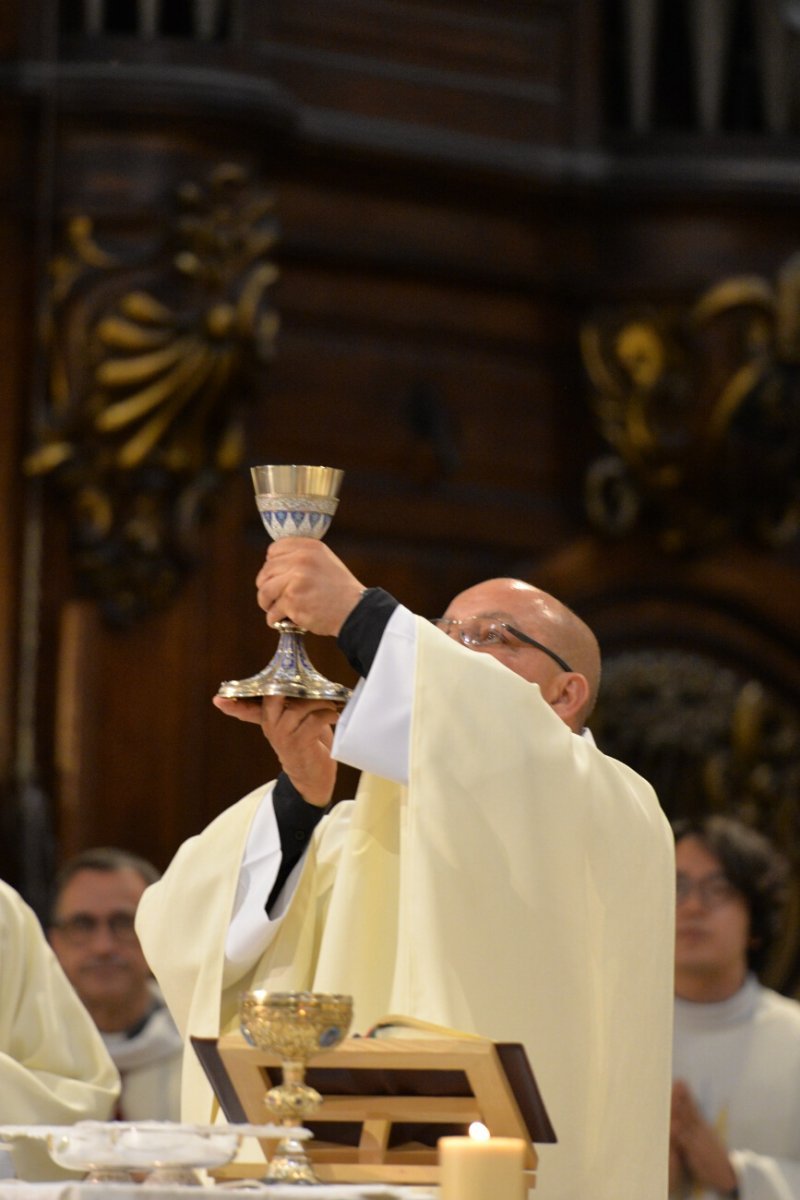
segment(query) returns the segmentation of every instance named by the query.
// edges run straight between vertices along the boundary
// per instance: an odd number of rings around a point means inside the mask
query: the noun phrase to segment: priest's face
[[[545,695],[565,669],[547,652],[559,650],[553,645],[557,615],[550,611],[544,594],[520,581],[504,579],[493,579],[472,587],[455,597],[448,607],[445,618],[453,622],[452,627],[442,626],[450,636],[471,648],[491,655],[529,682],[538,683]],[[482,633],[490,622],[495,622],[492,638],[479,644],[472,631],[472,620],[480,617],[485,623],[482,627],[475,625]],[[515,636],[514,630],[518,630],[541,643],[541,649]]]
[[[681,839],[676,847],[677,891],[676,930],[676,991],[687,999],[721,1000],[734,993],[743,983],[747,969],[747,953],[750,935],[750,915],[746,900],[727,880],[721,862],[707,849],[699,838],[690,835]]]
[[[128,867],[114,870],[80,869],[66,884],[60,896],[49,933],[52,946],[68,978],[101,1029],[107,1032],[128,1028],[130,1013],[137,1013],[147,999],[150,973],[134,930],[133,923],[138,902],[147,884],[136,871]]]
[[[444,616],[435,622],[446,635],[473,651],[490,655],[528,682],[537,684],[544,699],[568,727],[577,732],[581,730],[592,710],[600,679],[600,654],[596,638],[587,625],[556,598],[526,582],[509,578],[495,578],[471,587],[452,600]]]

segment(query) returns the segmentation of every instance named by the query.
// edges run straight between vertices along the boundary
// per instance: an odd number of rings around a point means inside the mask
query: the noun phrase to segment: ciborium
[[[275,1053],[281,1060],[283,1082],[267,1091],[264,1102],[271,1119],[287,1127],[299,1127],[322,1103],[321,1094],[305,1082],[306,1064],[310,1058],[339,1045],[346,1037],[352,1021],[352,997],[348,995],[301,992],[270,993],[261,989],[242,994],[240,1009],[240,1029],[248,1043],[262,1050]],[[264,1182],[318,1183],[300,1137],[288,1135],[280,1140],[269,1162]]]
[[[343,470],[322,466],[267,465],[250,468],[258,508],[265,528],[273,540],[298,536],[322,539],[327,532],[338,505],[338,498],[343,476]],[[275,623],[274,627],[280,634],[277,650],[267,667],[250,678],[222,682],[218,690],[220,696],[246,698],[274,695],[304,699],[327,699],[343,705],[350,696],[350,689],[327,679],[314,669],[308,657],[303,640],[304,630],[287,619]]]

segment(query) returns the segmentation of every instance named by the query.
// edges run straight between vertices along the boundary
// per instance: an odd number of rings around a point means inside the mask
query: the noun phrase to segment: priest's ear
[[[560,718],[575,732],[579,732],[583,729],[590,698],[590,688],[586,677],[578,672],[561,672],[552,682],[549,703]]]

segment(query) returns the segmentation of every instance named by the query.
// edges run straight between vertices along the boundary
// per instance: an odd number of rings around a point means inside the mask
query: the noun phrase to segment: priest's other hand
[[[279,696],[266,696],[258,700],[228,698],[216,695],[212,698],[215,706],[227,715],[259,725],[276,754],[283,770],[306,802],[323,808],[331,801],[336,777],[337,766],[330,753],[333,740],[333,731],[339,715],[337,707],[331,701],[287,699]]]
[[[259,605],[267,615],[267,622],[271,626],[281,619],[289,619],[303,629],[321,635],[336,636],[348,615],[359,602],[364,586],[325,544],[315,539],[303,538],[284,538],[269,545],[266,560],[256,579]]]
[[[729,1158],[726,1146],[713,1126],[706,1120],[689,1088],[684,1081],[678,1080],[673,1083],[671,1117],[671,1145],[679,1150],[686,1173],[697,1185],[724,1193],[733,1193],[737,1187],[737,1179]]]

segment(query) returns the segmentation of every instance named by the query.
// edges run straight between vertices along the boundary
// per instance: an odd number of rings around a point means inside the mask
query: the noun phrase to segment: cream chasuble
[[[0,880],[0,1124],[67,1124],[84,1119],[108,1119],[119,1091],[119,1077],[91,1017],[78,998],[46,940],[36,915],[13,889]],[[55,1173],[52,1162],[30,1142],[24,1154],[17,1152],[17,1163],[36,1164],[24,1173],[30,1177]]]
[[[364,774],[355,802],[339,804],[316,830],[295,892],[258,964],[222,989],[224,949],[247,832],[265,789],[250,794],[182,847],[163,879],[144,894],[136,923],[148,958],[182,1031],[208,1037],[236,1026],[239,991],[254,986],[353,993],[355,1001],[354,1031],[363,1031],[387,1013],[407,1015],[501,1040],[524,1043],[560,1142],[540,1148],[537,1196],[551,1200],[664,1200],[667,1188],[674,920],[673,838],[652,789],[637,775],[570,731],[542,699],[539,690],[488,656],[466,651],[419,618],[408,788]],[[209,1120],[211,1095],[193,1055],[185,1056],[184,1120]]]

